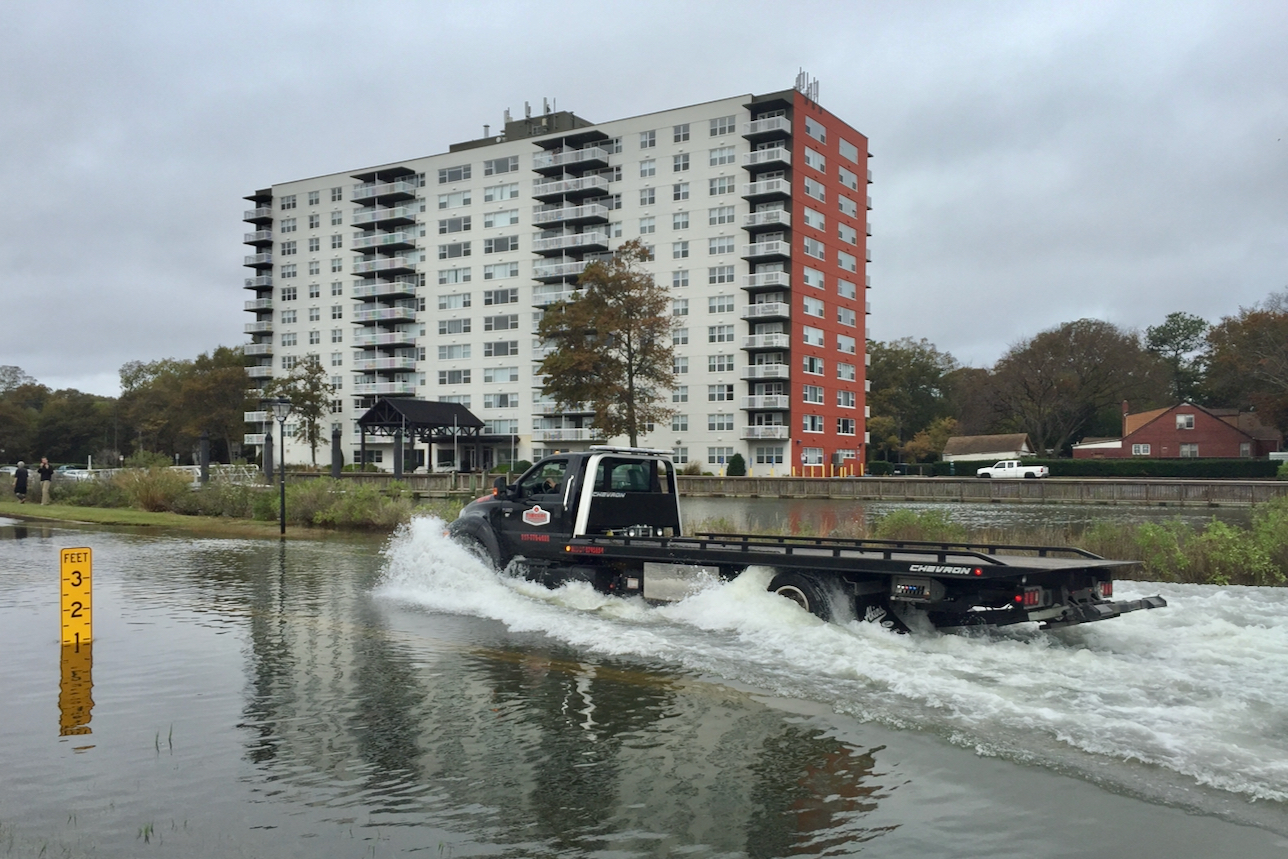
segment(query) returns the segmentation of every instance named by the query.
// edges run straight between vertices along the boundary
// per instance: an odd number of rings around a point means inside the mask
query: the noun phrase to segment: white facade
[[[356,421],[379,395],[461,402],[486,423],[482,463],[450,444],[416,448],[430,468],[473,468],[585,446],[594,440],[589,413],[564,413],[542,397],[536,368],[544,349],[534,334],[543,306],[567,295],[584,264],[637,237],[654,248],[653,276],[673,293],[678,370],[674,420],[640,439],[642,445],[675,450],[678,461],[698,460],[704,470],[720,471],[733,453],[741,453],[755,473],[788,473],[796,464],[792,437],[801,435],[803,408],[794,338],[815,336],[792,319],[826,302],[830,327],[840,324],[841,364],[857,368],[837,382],[836,403],[848,412],[849,453],[863,459],[866,194],[860,190],[859,237],[843,225],[829,233],[860,262],[837,302],[822,294],[803,305],[793,260],[808,237],[790,227],[795,214],[790,133],[777,144],[752,135],[756,96],[740,96],[592,126],[568,113],[548,113],[507,123],[505,134],[455,146],[447,153],[280,184],[246,197],[257,207],[246,213],[249,275],[248,372],[256,388],[311,354],[318,357],[336,387],[332,425],[341,429],[345,463],[356,462],[360,439]],[[392,466],[392,440],[367,436],[367,449],[385,469]],[[249,411],[246,444],[262,444],[265,414]],[[311,457],[304,445],[290,441],[285,461],[304,463]],[[330,462],[329,431],[318,462]],[[867,175],[865,139],[861,161],[853,171]],[[825,423],[830,437],[834,410],[829,401]],[[788,103],[799,94],[788,91],[772,103]],[[784,368],[765,376],[766,363]]]

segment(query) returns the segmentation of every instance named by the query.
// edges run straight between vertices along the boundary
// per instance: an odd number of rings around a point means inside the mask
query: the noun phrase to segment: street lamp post
[[[273,416],[279,422],[279,432],[278,436],[279,446],[279,484],[280,488],[279,509],[279,520],[280,534],[284,536],[285,532],[285,459],[284,428],[285,422],[291,412],[292,404],[288,398],[280,396],[264,401],[270,406]]]

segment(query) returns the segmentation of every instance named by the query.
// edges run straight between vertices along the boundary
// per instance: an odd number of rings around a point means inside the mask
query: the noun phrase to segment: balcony
[[[557,253],[568,249],[581,250],[606,250],[608,246],[608,237],[607,233],[599,231],[576,233],[544,238],[540,238],[538,233],[534,238],[532,248],[533,252],[541,254],[550,253]]]
[[[751,335],[744,337],[741,348],[748,351],[771,350],[784,350],[790,348],[790,335],[782,333]]]
[[[790,259],[790,246],[788,242],[775,240],[775,241],[758,242],[743,246],[742,259],[762,261],[774,259],[781,260]]]
[[[753,151],[744,155],[743,160],[743,166],[748,169],[773,165],[778,166],[791,166],[791,153],[786,147],[778,146],[773,148]]]
[[[243,345],[243,354],[248,357],[256,357],[271,356],[273,353],[273,344],[269,343],[251,343]]]
[[[746,306],[741,318],[750,321],[763,321],[790,318],[790,305],[784,302],[764,302]]]
[[[592,146],[581,149],[560,151],[546,151],[535,154],[533,158],[533,170],[548,175],[566,170],[584,170],[607,167],[609,162],[609,152],[601,147]]]
[[[244,265],[252,267],[261,268],[271,267],[273,263],[273,255],[270,251],[258,254],[250,255],[244,257]]]
[[[763,425],[761,426],[749,426],[742,428],[740,438],[746,440],[783,440],[790,439],[790,428],[784,425]]]
[[[396,332],[359,332],[354,334],[352,338],[352,346],[359,348],[367,348],[383,346],[416,346],[418,342],[416,336],[409,332]]]
[[[417,212],[411,207],[404,206],[396,207],[372,206],[359,209],[354,212],[351,224],[355,226],[415,223]]]
[[[398,180],[390,182],[366,182],[353,185],[352,202],[368,202],[372,201],[384,203],[414,198],[416,194],[416,185],[409,181]]]
[[[743,279],[743,288],[747,290],[758,290],[790,287],[790,275],[786,272],[762,272],[746,275]]]
[[[249,334],[254,334],[271,333],[273,330],[273,322],[271,321],[261,321],[245,323],[244,328],[244,333]]]
[[[271,310],[273,307],[273,298],[262,298],[260,299],[244,301],[244,310],[253,312],[258,311]]]
[[[533,431],[533,440],[547,442],[577,442],[598,440],[600,436],[596,431],[588,428],[561,428],[557,429],[537,429]]]
[[[534,290],[533,301],[533,305],[539,307],[545,307],[560,301],[565,301],[570,299],[576,294],[577,290],[570,289],[547,290]]]
[[[255,277],[246,278],[244,282],[244,288],[249,289],[271,288],[273,285],[273,279],[272,275],[260,275]]]
[[[367,283],[354,286],[351,293],[352,298],[362,299],[395,296],[407,296],[414,295],[416,291],[416,284],[404,281],[379,281],[371,283]]]
[[[790,182],[783,178],[775,178],[750,183],[744,186],[743,198],[748,200],[759,201],[774,199],[788,199],[791,195],[791,189]]]
[[[767,211],[753,212],[744,216],[742,225],[744,229],[754,229],[776,227],[791,227],[791,213],[785,209],[776,209]]]
[[[351,362],[350,370],[356,372],[368,372],[401,370],[406,371],[415,370],[417,365],[416,359],[412,357],[384,357],[386,358],[361,359]]]
[[[359,396],[382,395],[416,395],[416,385],[406,382],[376,382],[372,383],[359,383],[354,385],[352,393]]]
[[[273,377],[273,368],[269,365],[257,365],[244,368],[248,376],[254,379],[269,379]]]
[[[243,446],[263,446],[265,443],[266,434],[262,433],[249,433],[243,435]]]
[[[751,381],[770,380],[784,380],[790,377],[790,369],[788,364],[753,364],[745,368],[741,376],[743,380]]]
[[[550,282],[574,278],[582,272],[588,263],[583,260],[569,260],[565,258],[560,258],[548,262],[544,261],[534,264],[533,278],[543,282]]]
[[[585,403],[575,404],[571,405],[566,408],[560,408],[556,403],[546,402],[542,402],[533,404],[533,413],[536,415],[542,415],[546,416],[570,414],[591,414],[594,410],[589,404]]]
[[[780,395],[755,395],[743,397],[740,404],[742,409],[754,411],[767,410],[790,410],[790,396],[785,394]]]
[[[868,210],[872,210],[873,206],[872,202],[872,198],[869,194],[866,198],[866,207]]]
[[[754,120],[744,125],[743,137],[755,141],[772,139],[778,137],[786,137],[791,134],[792,124],[786,117],[778,116]]]
[[[407,257],[398,256],[372,259],[361,262],[355,263],[353,269],[353,274],[358,275],[381,273],[410,273],[416,271],[416,264],[410,261]]]
[[[537,180],[533,186],[532,197],[539,200],[554,201],[564,198],[572,198],[604,195],[608,194],[608,180],[603,176],[588,176],[579,178],[566,178],[551,180]]]
[[[609,209],[604,204],[586,204],[577,206],[565,206],[552,209],[535,208],[532,221],[534,225],[575,224],[595,222],[607,222],[609,218]]]
[[[273,242],[273,233],[271,229],[266,229],[244,234],[244,243],[252,245],[271,245]]]
[[[354,310],[352,318],[355,323],[383,322],[415,322],[415,307],[379,307],[374,308]]]
[[[248,423],[264,423],[272,420],[271,414],[267,411],[248,411],[243,413],[243,422]]]
[[[363,251],[373,249],[389,249],[414,247],[416,237],[413,233],[405,231],[395,231],[393,232],[365,232],[355,233],[352,239],[351,248],[356,251]]]
[[[272,210],[271,206],[264,206],[249,210],[244,211],[243,221],[257,223],[271,222],[273,218]]]

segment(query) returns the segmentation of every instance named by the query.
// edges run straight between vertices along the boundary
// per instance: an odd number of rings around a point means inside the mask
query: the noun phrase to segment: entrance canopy
[[[414,438],[425,443],[449,441],[462,438],[477,439],[482,433],[485,423],[460,404],[402,398],[388,398],[380,400],[357,420],[364,435],[393,436],[400,431],[406,438]]]

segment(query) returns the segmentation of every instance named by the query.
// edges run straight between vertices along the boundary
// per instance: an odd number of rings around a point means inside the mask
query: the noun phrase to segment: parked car
[[[56,468],[54,476],[60,478],[79,481],[92,479],[93,475],[88,469],[75,465],[61,465]]]
[[[1045,466],[1026,464],[1019,460],[998,461],[992,466],[977,469],[977,478],[1025,478],[1032,479],[1049,477],[1049,469]]]

